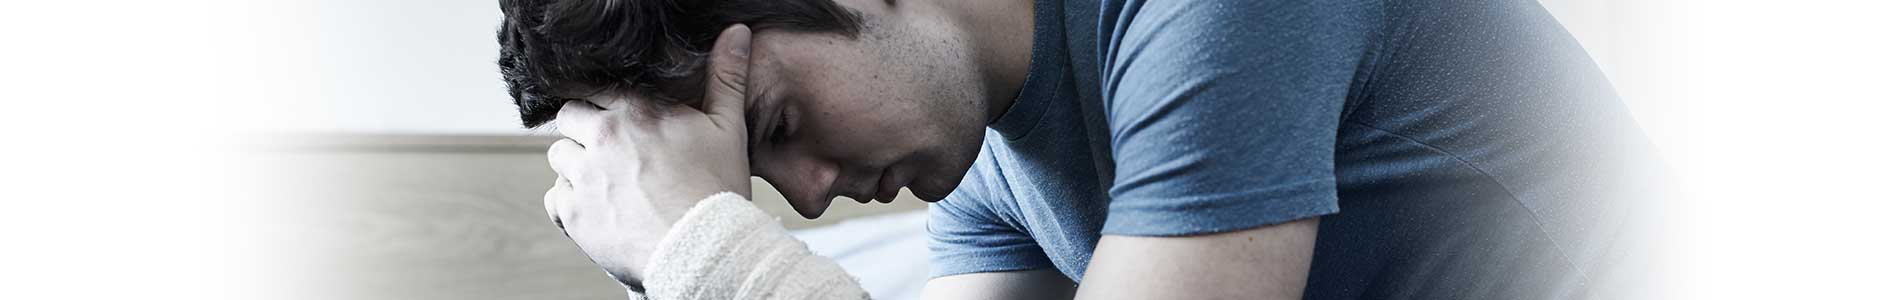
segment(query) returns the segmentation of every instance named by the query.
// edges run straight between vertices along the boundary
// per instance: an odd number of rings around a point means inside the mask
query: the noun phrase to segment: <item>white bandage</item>
[[[867,299],[868,295],[849,274],[829,259],[812,254],[802,242],[792,237],[777,221],[737,194],[726,192],[713,195],[699,202],[680,219],[660,242],[652,256],[643,276],[647,299]]]

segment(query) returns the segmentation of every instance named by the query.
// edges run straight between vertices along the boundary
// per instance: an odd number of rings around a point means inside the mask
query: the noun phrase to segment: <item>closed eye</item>
[[[778,117],[779,122],[775,123],[773,129],[769,134],[768,139],[772,144],[779,145],[784,144],[788,138],[787,130],[785,124],[788,120],[785,112],[781,109],[781,116]]]

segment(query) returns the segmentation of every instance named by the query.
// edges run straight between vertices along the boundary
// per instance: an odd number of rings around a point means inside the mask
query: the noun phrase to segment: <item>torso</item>
[[[1563,294],[1597,258],[1616,249],[1610,227],[1626,217],[1617,201],[1593,201],[1652,190],[1648,182],[1614,177],[1634,171],[1591,163],[1639,159],[1646,150],[1641,147],[1603,148],[1640,138],[1613,93],[1585,54],[1539,6],[1530,1],[1390,1],[1381,7],[1387,14],[1365,63],[1357,71],[1341,119],[1334,158],[1340,213],[1323,216],[1309,280],[1307,298],[1472,298]],[[1100,62],[1093,41],[1097,32],[1095,13],[1074,13],[1096,7],[1092,0],[1066,2],[1063,77],[1034,96],[1048,97],[1032,130],[1012,136],[993,130],[987,135],[983,151],[951,201],[972,201],[1033,239],[1054,267],[1078,282],[1083,275],[1108,214],[1108,188],[1115,173],[1101,110]]]

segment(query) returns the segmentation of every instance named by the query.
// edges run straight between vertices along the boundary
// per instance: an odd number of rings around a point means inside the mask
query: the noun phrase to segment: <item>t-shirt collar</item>
[[[1066,72],[1063,64],[1067,59],[1063,30],[1062,0],[1040,0],[1035,2],[1033,41],[1031,63],[1024,84],[1009,109],[988,125],[991,129],[996,130],[1008,139],[1015,139],[1027,134],[1037,126],[1046,108],[1058,95],[1062,80]]]

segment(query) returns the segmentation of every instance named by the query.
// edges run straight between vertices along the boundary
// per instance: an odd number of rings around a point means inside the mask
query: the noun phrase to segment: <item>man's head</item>
[[[498,34],[501,45],[500,68],[526,126],[537,126],[552,119],[563,101],[596,93],[634,93],[659,105],[695,105],[700,97],[706,52],[726,25],[743,22],[754,29],[746,103],[752,173],[772,182],[802,214],[811,219],[821,213],[835,194],[863,201],[888,200],[904,185],[924,199],[938,200],[956,186],[978,152],[989,107],[986,88],[969,37],[954,27],[950,18],[899,5],[926,5],[921,3],[874,0],[686,0],[502,0],[505,20]]]

